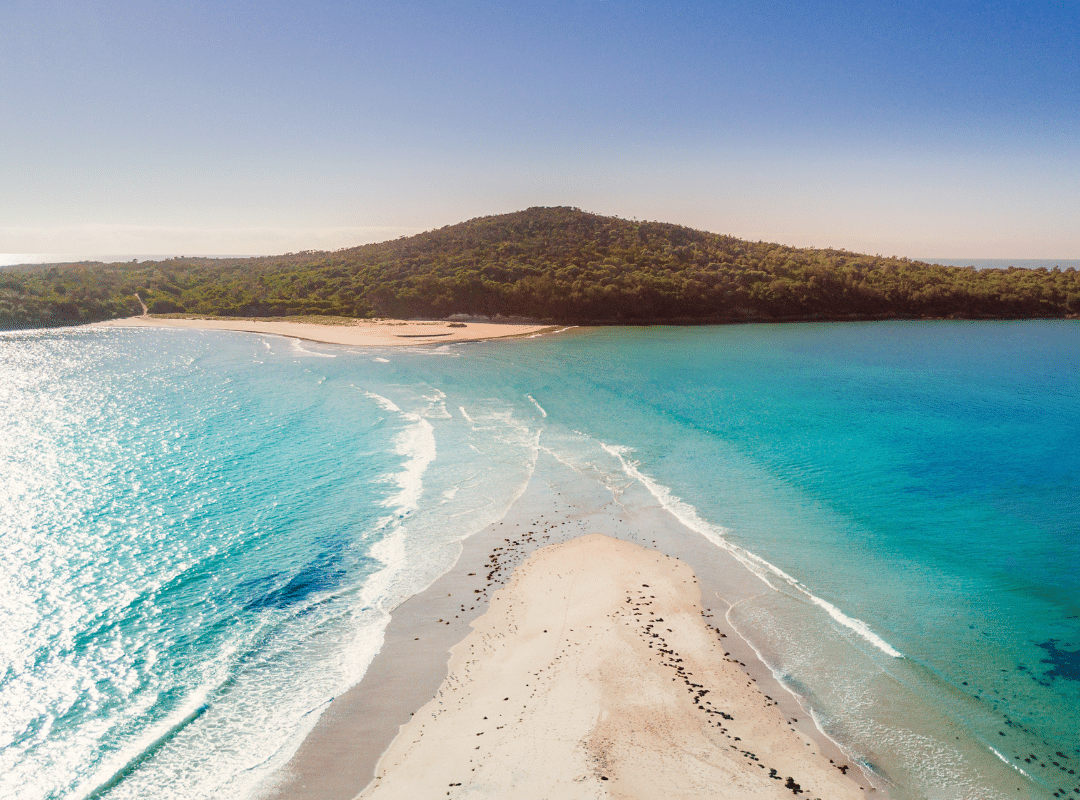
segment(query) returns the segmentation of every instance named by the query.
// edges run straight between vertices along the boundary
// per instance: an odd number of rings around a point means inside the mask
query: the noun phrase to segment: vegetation
[[[699,231],[675,225],[608,218],[560,206],[480,218],[407,238],[332,252],[307,252],[252,259],[172,259],[160,262],[44,265],[0,270],[0,327],[9,329],[74,324],[142,313],[136,292],[152,312],[248,317],[315,316],[445,317],[454,314],[519,316],[563,321],[611,323],[910,318],[1020,318],[1080,316],[1080,274],[1076,270],[952,268],[894,257],[871,256],[830,249],[800,249]]]

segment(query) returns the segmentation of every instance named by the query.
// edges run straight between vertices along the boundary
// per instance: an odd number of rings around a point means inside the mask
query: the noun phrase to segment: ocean
[[[948,258],[929,257],[917,259],[929,263],[947,266],[962,267],[972,266],[978,269],[1007,269],[1011,267],[1026,269],[1043,269],[1052,270],[1056,268],[1063,270],[1080,268],[1080,259],[1071,258],[1057,259],[1018,259],[996,258]]]
[[[0,681],[0,796],[16,798],[244,798],[288,759],[330,699],[358,681],[379,647],[390,609],[452,567],[464,538],[503,517],[533,476],[541,453],[552,455],[579,480],[651,497],[716,546],[738,553],[761,587],[727,616],[820,726],[896,798],[995,798],[1020,779],[1023,797],[1080,796],[1080,533],[1080,324],[1074,321],[986,322],[937,321],[581,329],[524,340],[386,349],[345,348],[253,334],[165,329],[76,329],[0,334],[0,617],[4,673]]]

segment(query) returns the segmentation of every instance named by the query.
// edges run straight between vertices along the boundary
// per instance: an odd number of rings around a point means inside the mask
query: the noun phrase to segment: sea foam
[[[540,404],[531,394],[527,394],[528,399],[532,402],[541,413],[542,417],[546,418],[548,415],[547,411],[543,408]]]
[[[638,463],[628,458],[631,448],[600,442],[601,447],[611,455],[617,458],[626,474],[643,485],[660,503],[668,511],[687,527],[702,535],[710,541],[729,552],[769,587],[776,591],[776,587],[768,578],[769,573],[778,578],[827,612],[831,618],[863,639],[885,654],[895,658],[902,658],[903,654],[871,630],[865,622],[847,615],[834,605],[812,593],[808,588],[795,578],[759,556],[728,541],[725,534],[730,533],[725,529],[716,527],[702,519],[695,508],[674,495],[671,489],[659,483],[638,469]]]

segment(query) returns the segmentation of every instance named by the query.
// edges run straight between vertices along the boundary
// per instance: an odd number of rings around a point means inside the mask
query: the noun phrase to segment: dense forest
[[[55,264],[0,269],[0,329],[14,329],[73,324],[140,314],[139,296],[153,313],[264,317],[311,315],[366,317],[442,318],[454,314],[525,317],[560,321],[611,323],[913,318],[1026,318],[1080,316],[1080,271],[954,268],[893,257],[871,256],[830,249],[801,249],[704,232],[676,225],[605,217],[557,206],[481,218],[406,238],[331,252],[308,251],[272,257],[241,259],[175,258],[157,262]]]

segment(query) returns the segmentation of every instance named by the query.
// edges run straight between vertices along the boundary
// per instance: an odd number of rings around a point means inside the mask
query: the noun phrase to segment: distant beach
[[[279,335],[304,340],[332,344],[373,347],[413,345],[429,342],[443,343],[521,337],[556,330],[558,326],[510,322],[478,322],[412,321],[390,319],[312,322],[229,319],[142,316],[94,323],[90,327],[145,327],[220,330]]]

